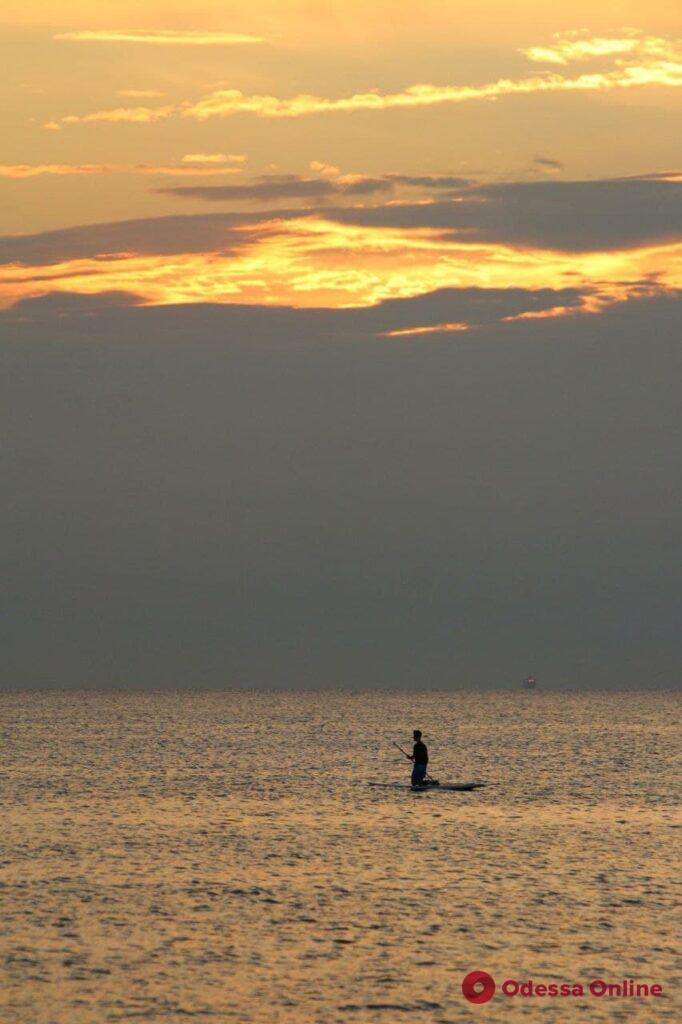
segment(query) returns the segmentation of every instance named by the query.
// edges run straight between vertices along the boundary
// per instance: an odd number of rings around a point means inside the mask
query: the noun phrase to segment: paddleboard
[[[413,786],[409,783],[391,782],[386,783],[369,781],[368,785],[372,787],[388,788],[408,790],[415,792],[463,791],[471,791],[485,786],[484,782],[451,783],[441,783],[438,785],[421,785]]]

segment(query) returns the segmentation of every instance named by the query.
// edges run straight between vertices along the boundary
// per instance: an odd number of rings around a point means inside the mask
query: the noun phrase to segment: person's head
[[[422,736],[422,732],[420,730],[416,729],[413,732],[413,737],[415,741],[416,742],[420,741]]]

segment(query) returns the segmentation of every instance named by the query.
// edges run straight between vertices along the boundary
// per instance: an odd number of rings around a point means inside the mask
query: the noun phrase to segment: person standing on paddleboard
[[[410,758],[413,762],[411,781],[412,786],[423,784],[426,776],[428,763],[428,751],[426,746],[422,739],[422,734],[420,730],[414,730],[413,735],[414,741],[413,753]]]

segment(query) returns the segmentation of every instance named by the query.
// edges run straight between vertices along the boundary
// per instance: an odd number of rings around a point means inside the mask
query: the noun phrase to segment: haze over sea
[[[211,1020],[249,1024],[395,1024],[410,1018],[428,1024],[508,1020],[679,1021],[674,1004],[676,920],[674,891],[680,822],[674,802],[679,775],[679,697],[667,692],[522,693],[261,692],[19,693],[2,695],[3,767],[2,902],[6,946],[2,1024],[103,1024],[109,1022]],[[484,779],[489,786],[470,794],[371,789],[366,780],[404,780],[408,770],[390,741],[408,742],[413,727],[422,727],[441,781]],[[504,997],[499,990],[504,979],[588,984],[595,977],[618,983],[625,977],[663,986],[662,999]],[[462,977],[474,969],[490,971],[499,991],[486,1006],[471,1006],[461,996]]]

